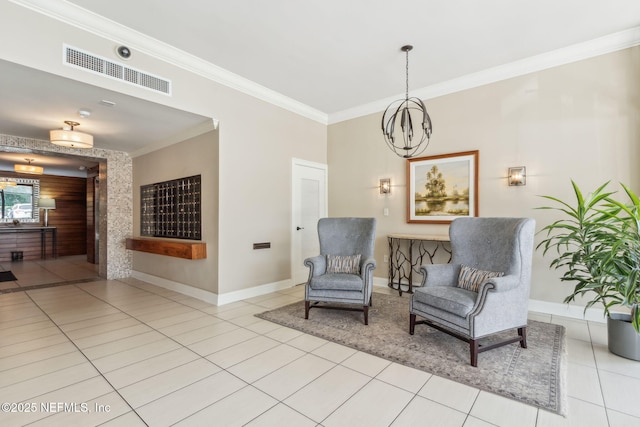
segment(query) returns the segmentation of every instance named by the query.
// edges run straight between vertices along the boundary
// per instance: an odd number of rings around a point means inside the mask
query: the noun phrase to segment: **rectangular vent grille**
[[[144,87],[164,94],[171,95],[171,81],[153,75],[98,56],[83,51],[69,46],[64,46],[64,64],[76,67],[119,80],[138,86]]]

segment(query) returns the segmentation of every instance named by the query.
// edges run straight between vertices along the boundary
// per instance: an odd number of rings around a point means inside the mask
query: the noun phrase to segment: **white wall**
[[[640,48],[637,47],[425,101],[434,125],[431,143],[424,156],[475,150],[480,150],[479,211],[481,216],[534,216],[539,230],[554,218],[550,212],[534,209],[546,203],[538,195],[553,195],[565,199],[571,197],[571,178],[586,190],[592,190],[605,181],[629,183],[636,191],[640,190]],[[375,216],[378,220],[375,277],[386,278],[388,265],[383,262],[383,255],[388,253],[386,235],[390,233],[448,234],[448,225],[406,224],[406,160],[397,157],[386,147],[380,131],[381,112],[329,126],[328,158],[330,167],[329,204],[331,216]],[[548,269],[550,259],[542,259],[541,252],[535,252],[531,299],[560,303],[571,288],[559,281],[559,273]],[[507,167],[527,166],[527,186],[509,187],[506,180]],[[379,178],[392,178],[392,196],[381,196],[377,188]],[[389,217],[382,216],[384,207],[389,207]]]
[[[201,224],[202,242],[206,243],[207,258],[199,260],[190,260],[140,252],[132,252],[132,267],[134,271],[218,294],[218,173],[219,169],[218,154],[218,133],[214,130],[198,136],[133,159],[133,203],[134,235],[140,236],[140,187],[149,184],[197,175],[201,176],[202,193],[201,198]]]
[[[216,83],[199,75],[138,52],[127,62],[129,66],[168,78],[173,82],[173,95],[169,97],[106,78],[64,66],[62,62],[62,44],[66,43],[100,56],[118,61],[113,50],[119,43],[70,26],[8,2],[0,2],[0,15],[4,24],[0,27],[0,39],[7,41],[0,52],[0,58],[17,63],[219,120],[219,242],[218,292],[222,294],[290,279],[291,187],[291,161],[293,157],[326,164],[327,126],[301,116]],[[252,250],[252,242],[272,241],[271,249],[258,251]]]

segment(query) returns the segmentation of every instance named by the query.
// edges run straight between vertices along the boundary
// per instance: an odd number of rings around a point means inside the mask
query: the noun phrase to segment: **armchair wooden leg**
[[[309,301],[305,301],[305,319],[308,319],[309,317],[310,303]]]
[[[363,306],[364,316],[364,324],[367,325],[368,325],[368,310],[369,306],[365,305]]]
[[[470,339],[469,341],[470,347],[470,358],[471,366],[476,367],[477,367],[478,359],[478,355],[479,345],[478,341],[474,339]]]
[[[409,331],[410,335],[414,335],[415,326],[416,320],[416,315],[414,314],[410,314],[410,326]]]
[[[520,342],[520,346],[523,348],[527,348],[526,335],[526,327],[521,327],[523,328],[518,328],[518,334],[521,338]]]

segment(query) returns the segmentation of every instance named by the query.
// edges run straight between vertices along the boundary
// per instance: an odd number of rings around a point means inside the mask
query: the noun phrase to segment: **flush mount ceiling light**
[[[384,135],[385,141],[391,150],[397,155],[404,158],[410,158],[419,155],[427,148],[432,131],[432,124],[423,101],[415,97],[410,98],[408,89],[409,87],[408,77],[409,73],[409,53],[414,47],[410,45],[405,45],[400,49],[406,53],[406,87],[405,98],[395,101],[388,106],[383,115],[382,120],[382,130]],[[395,133],[396,129],[396,125],[398,121],[402,132],[402,139],[397,138]],[[416,129],[416,133],[414,135],[414,121],[420,123],[420,127]]]
[[[29,164],[14,164],[14,171],[20,173],[26,174],[43,175],[44,168],[40,166],[35,166],[30,163],[35,159],[24,158]]]
[[[74,130],[74,127],[81,125],[77,122],[71,121],[65,121],[65,123],[69,129],[64,128],[59,130],[50,130],[50,140],[53,144],[67,147],[80,148],[93,148],[93,136],[89,134],[80,132]]]

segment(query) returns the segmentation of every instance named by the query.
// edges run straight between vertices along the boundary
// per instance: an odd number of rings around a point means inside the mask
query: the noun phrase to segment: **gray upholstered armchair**
[[[364,325],[368,325],[368,308],[371,304],[373,279],[373,271],[377,265],[373,257],[374,252],[376,220],[372,218],[323,218],[318,221],[318,232],[320,247],[320,255],[306,259],[303,263],[310,268],[309,276],[305,290],[305,319],[309,319],[309,310],[313,307],[364,311]],[[363,308],[348,307],[341,304],[359,305]],[[328,305],[324,303],[340,303],[340,306]]]
[[[422,265],[421,270],[423,277],[422,286],[415,291],[410,302],[410,334],[414,334],[416,324],[424,323],[470,343],[471,366],[477,366],[479,352],[489,350],[502,345],[518,342],[526,349],[526,332],[535,220],[527,218],[456,218],[451,224],[449,232],[452,252],[451,264]],[[478,344],[480,338],[510,329],[517,329],[518,335],[501,342],[483,347]],[[416,321],[417,315],[425,320]]]

